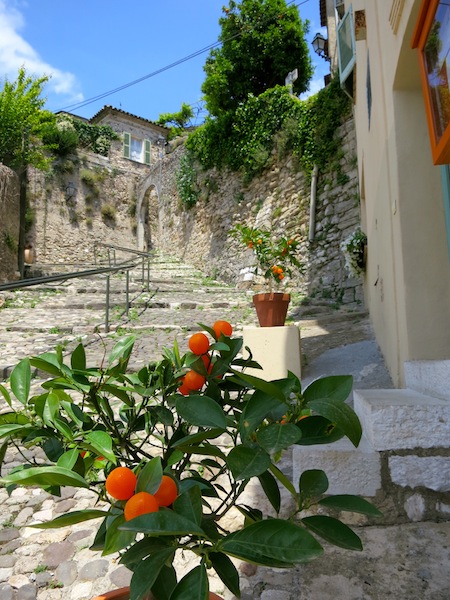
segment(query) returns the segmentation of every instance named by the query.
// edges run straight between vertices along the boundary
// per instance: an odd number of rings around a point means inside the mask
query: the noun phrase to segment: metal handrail
[[[96,265],[96,246],[103,246],[108,248],[108,258],[109,266],[66,273],[19,280],[0,285],[0,291],[10,291],[33,286],[78,278],[82,279],[95,275],[106,274],[105,311],[105,332],[109,332],[110,290],[110,274],[125,270],[126,272],[126,293],[125,314],[128,314],[130,305],[129,294],[129,271],[137,267],[142,263],[142,284],[146,283],[146,292],[149,291],[150,273],[150,253],[99,242],[96,242],[94,246],[94,262]],[[118,263],[116,262],[115,249],[140,256],[140,260],[128,260]],[[114,250],[114,265],[111,266],[110,250]],[[147,266],[147,273],[146,282],[144,275],[145,265]]]
[[[97,247],[105,247],[108,251],[108,263],[111,267],[111,263],[116,264],[116,250],[140,256],[142,259],[142,282],[146,279],[147,283],[146,290],[149,291],[150,269],[150,259],[153,255],[152,253],[128,248],[102,242],[94,242],[94,264],[97,264]],[[111,249],[113,252],[113,259],[111,262]],[[145,275],[145,269],[146,271],[146,278]]]

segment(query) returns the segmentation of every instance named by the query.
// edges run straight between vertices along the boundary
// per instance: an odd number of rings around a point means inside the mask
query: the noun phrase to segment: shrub
[[[101,208],[101,214],[103,219],[106,220],[115,221],[116,217],[116,211],[115,207],[110,204],[103,204]]]

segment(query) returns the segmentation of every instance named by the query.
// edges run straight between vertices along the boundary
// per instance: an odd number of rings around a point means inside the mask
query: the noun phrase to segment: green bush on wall
[[[336,137],[336,131],[350,107],[349,99],[340,88],[339,82],[335,77],[328,86],[306,100],[301,100],[291,95],[286,87],[279,86],[270,89],[258,96],[249,95],[247,101],[239,106],[236,111],[225,113],[216,118],[208,117],[203,125],[190,135],[186,143],[187,154],[180,166],[180,171],[177,183],[180,195],[187,206],[192,206],[199,196],[192,193],[194,187],[194,174],[190,174],[190,188],[189,203],[185,202],[188,166],[191,171],[196,160],[204,170],[214,168],[221,169],[225,167],[235,171],[241,171],[247,182],[268,166],[274,147],[279,155],[283,156],[290,151],[296,157],[300,168],[309,175],[315,163],[323,169],[338,150],[339,141]]]

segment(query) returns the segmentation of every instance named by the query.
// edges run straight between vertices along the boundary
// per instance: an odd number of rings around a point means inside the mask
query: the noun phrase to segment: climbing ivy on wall
[[[335,154],[339,145],[335,132],[350,109],[350,101],[342,91],[337,80],[333,79],[328,86],[315,95],[304,101],[292,96],[286,87],[279,86],[270,89],[258,96],[249,95],[247,101],[243,103],[233,112],[227,112],[215,118],[209,117],[204,124],[188,137],[186,145],[188,159],[180,165],[178,189],[182,198],[180,183],[188,179],[189,172],[197,162],[204,170],[214,168],[221,169],[225,167],[235,171],[241,171],[247,182],[268,167],[275,149],[280,157],[290,152],[297,158],[298,166],[308,175],[316,163],[322,170]],[[191,194],[188,205],[196,204]]]

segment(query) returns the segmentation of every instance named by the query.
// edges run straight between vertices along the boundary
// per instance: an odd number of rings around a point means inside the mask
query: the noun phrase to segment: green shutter
[[[123,155],[124,157],[129,159],[130,157],[130,150],[131,136],[129,133],[125,132],[123,134]]]
[[[148,165],[152,164],[151,163],[151,144],[150,140],[146,139],[144,141],[144,163]]]
[[[340,78],[341,87],[352,97],[353,95],[353,73],[356,61],[356,50],[353,15],[352,9],[351,5],[338,25],[337,32],[338,57]]]

